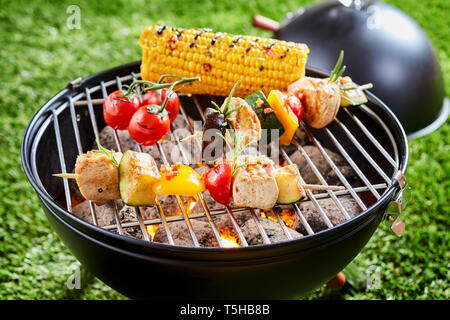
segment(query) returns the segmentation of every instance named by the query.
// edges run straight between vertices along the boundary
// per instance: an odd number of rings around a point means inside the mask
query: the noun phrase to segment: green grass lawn
[[[121,64],[140,59],[140,51],[137,42],[141,29],[146,25],[159,23],[187,27],[208,27],[229,32],[270,36],[267,32],[260,31],[250,26],[253,14],[259,13],[280,21],[285,14],[311,1],[268,0],[212,1],[159,0],[155,1],[68,1],[54,2],[2,1],[0,16],[1,67],[0,78],[0,150],[6,153],[0,159],[0,299],[121,299],[125,298],[82,269],[82,290],[68,290],[65,284],[67,279],[80,265],[59,239],[48,223],[38,201],[21,168],[20,157],[21,138],[29,121],[38,108],[73,79]],[[355,264],[363,270],[372,265],[381,266],[381,289],[359,291],[350,287],[333,295],[324,287],[318,289],[307,298],[384,299],[449,299],[449,220],[450,124],[448,120],[440,129],[428,136],[410,142],[410,159],[407,176],[412,192],[411,199],[403,218],[406,224],[406,233],[399,239],[385,226],[381,226],[367,245],[355,260]],[[446,93],[450,95],[450,27],[448,23],[449,0],[396,0],[389,2],[403,10],[417,21],[424,28],[437,50],[446,82]],[[75,2],[81,9],[81,29],[69,30],[66,26],[66,8]]]

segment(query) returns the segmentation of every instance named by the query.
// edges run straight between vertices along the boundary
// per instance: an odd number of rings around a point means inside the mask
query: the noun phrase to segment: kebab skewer
[[[95,150],[78,156],[75,168],[75,173],[53,174],[57,177],[75,179],[82,195],[85,199],[94,201],[98,205],[102,205],[111,200],[121,200],[128,205],[139,206],[154,206],[156,194],[194,196],[207,189],[213,198],[220,203],[228,205],[233,201],[236,206],[244,206],[263,209],[271,208],[277,203],[293,203],[304,197],[304,187],[319,190],[344,190],[345,187],[301,184],[298,171],[295,165],[275,168],[272,161],[264,156],[238,155],[235,162],[226,159],[216,162],[214,167],[201,176],[194,170],[188,166],[180,164],[169,166],[164,164],[159,171],[153,158],[148,154],[129,150],[123,154],[102,148],[102,150]],[[228,198],[216,198],[218,188],[223,193],[229,192]],[[230,170],[218,170],[221,164],[227,164]],[[211,179],[213,172],[217,173],[215,180]],[[293,184],[298,190],[293,196]],[[229,180],[229,187],[222,182]]]

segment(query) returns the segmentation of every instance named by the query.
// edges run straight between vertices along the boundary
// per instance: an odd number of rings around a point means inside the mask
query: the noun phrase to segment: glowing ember
[[[295,216],[295,212],[291,209],[283,209],[280,214],[281,219],[282,219],[288,228],[294,229]]]
[[[187,214],[191,214],[191,212],[194,208],[195,207],[198,200],[199,199],[195,196],[196,197],[190,197],[186,206],[186,210]]]
[[[154,237],[159,226],[158,224],[151,224],[153,225],[148,225],[147,227],[147,231],[150,237],[151,241],[153,241]]]
[[[273,213],[269,214],[261,210],[260,209],[260,213],[261,217],[272,220],[273,221],[278,222],[276,218],[276,217],[273,216]]]
[[[239,247],[239,246],[237,238],[232,235],[225,229],[219,229],[220,236],[222,244],[224,248],[228,248]]]

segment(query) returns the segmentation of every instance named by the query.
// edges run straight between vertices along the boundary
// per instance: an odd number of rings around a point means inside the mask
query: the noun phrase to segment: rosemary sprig
[[[223,113],[222,112],[219,106],[213,101],[211,101],[211,104],[216,108],[219,113]]]
[[[229,96],[227,98],[227,102],[223,110],[213,101],[211,101],[211,103],[218,112],[221,113],[226,117],[242,108],[245,105],[242,105],[233,109],[229,111],[228,112],[229,106],[229,104],[236,88],[240,81],[239,79],[235,84],[230,92]],[[227,121],[226,123],[225,121],[223,125],[224,126],[228,125]]]
[[[232,172],[232,176],[234,176],[239,168],[244,167],[247,165],[242,165],[236,166],[234,165]]]
[[[243,105],[242,105],[238,107],[234,109],[233,109],[223,115],[225,115],[225,117],[233,113],[234,112],[235,112],[245,106]]]
[[[348,88],[341,88],[341,91],[349,91],[356,90],[359,88],[355,87],[350,87]]]
[[[93,150],[94,153],[105,154],[109,161],[114,165],[118,167],[119,165],[119,164],[115,158],[114,155],[114,151],[110,150],[107,149],[102,146],[97,139],[95,140],[99,149],[100,150]]]
[[[228,112],[229,104],[231,100],[231,98],[232,98],[236,88],[238,85],[240,81],[239,79],[235,84],[230,92],[229,96],[227,98],[227,102],[224,108],[223,113],[226,114]]]
[[[236,166],[236,162],[238,158],[248,147],[248,146],[252,144],[254,142],[250,142],[246,144],[243,144],[245,137],[242,133],[236,130],[229,130],[231,136],[232,136],[234,147],[230,145],[230,144],[223,134],[217,133],[225,142],[227,146],[232,154],[232,176],[234,176],[238,169],[245,166],[246,165],[242,165]]]
[[[329,78],[331,82],[334,82],[338,80],[339,78],[344,72],[346,68],[345,64],[341,69],[341,67],[344,56],[344,51],[342,50],[341,49],[339,57],[333,70],[331,71],[330,76]]]
[[[219,106],[213,101],[211,101],[211,103],[218,112],[223,113],[225,117],[233,113],[234,112],[235,112],[245,106],[243,105],[242,105],[225,113],[221,110]]]

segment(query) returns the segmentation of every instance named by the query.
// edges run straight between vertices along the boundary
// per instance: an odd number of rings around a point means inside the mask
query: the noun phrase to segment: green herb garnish
[[[118,167],[119,165],[119,164],[115,158],[114,156],[114,152],[113,150],[109,150],[105,148],[101,145],[97,139],[95,140],[99,149],[100,150],[93,150],[92,152],[100,154],[104,154],[112,164]]]
[[[229,96],[227,98],[227,102],[224,108],[223,112],[225,115],[228,111],[229,104],[236,88],[240,81],[239,79],[235,84],[230,92]]]
[[[350,87],[348,88],[341,88],[341,91],[347,91],[355,90],[359,89],[355,87]]]
[[[225,142],[227,146],[232,154],[232,160],[233,158],[232,165],[232,176],[234,176],[238,169],[242,167],[246,167],[243,165],[236,166],[236,162],[238,158],[245,150],[250,145],[254,143],[255,142],[250,142],[246,144],[243,144],[245,137],[242,133],[236,130],[229,130],[231,136],[232,136],[234,147],[230,145],[228,141],[222,134],[218,133],[218,134]]]
[[[227,102],[224,108],[224,110],[221,110],[219,106],[213,101],[211,101],[211,103],[218,112],[223,114],[226,117],[240,109],[245,105],[242,105],[233,109],[229,111],[228,112],[229,106],[229,104],[236,88],[240,81],[238,80],[232,89],[228,97],[227,98]]]
[[[341,49],[339,57],[335,66],[333,70],[332,70],[329,78],[331,82],[335,82],[336,81],[341,77],[344,72],[346,68],[345,64],[341,69],[341,67],[344,56],[344,51],[342,50]]]

